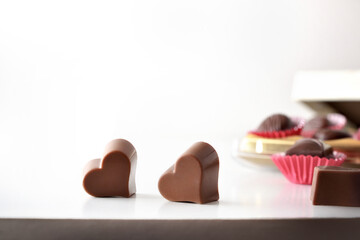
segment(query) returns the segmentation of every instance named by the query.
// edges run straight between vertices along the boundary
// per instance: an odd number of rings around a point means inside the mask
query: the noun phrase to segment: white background
[[[135,146],[148,146],[137,151],[149,162],[161,157],[164,163],[152,169],[154,177],[149,181],[156,190],[156,179],[183,150],[196,140],[210,141],[216,148],[217,143],[225,139],[227,143],[254,127],[268,114],[278,112],[309,117],[312,113],[300,104],[290,100],[293,74],[299,70],[357,69],[360,62],[360,2],[356,0],[316,0],[296,1],[292,0],[204,1],[72,1],[0,1],[0,156],[2,180],[0,186],[11,191],[19,190],[24,182],[39,182],[43,188],[36,187],[38,192],[52,188],[51,182],[56,180],[80,186],[81,167],[90,159],[100,157],[106,142],[114,138],[125,138],[133,142]],[[187,139],[177,146],[175,139]],[[150,145],[159,150],[146,152]],[[144,165],[139,164],[139,172],[145,172]],[[8,205],[14,198],[8,197],[4,202]],[[165,156],[161,156],[162,147],[167,148]],[[144,179],[137,182],[139,186],[145,186]],[[61,171],[65,171],[68,178],[64,178]],[[226,149],[223,154],[230,154]]]
[[[304,109],[290,101],[291,83],[294,73],[300,69],[351,69],[359,67],[360,59],[360,2],[355,0],[336,1],[322,0],[295,1],[291,0],[257,1],[72,1],[0,1],[0,109],[2,126],[17,121],[18,131],[31,127],[35,131],[47,129],[45,138],[65,133],[73,139],[87,138],[95,135],[103,140],[111,136],[100,128],[105,124],[113,126],[113,133],[129,136],[158,135],[235,135],[255,126],[267,114],[279,111],[291,114],[307,114]],[[36,126],[29,120],[36,120]]]

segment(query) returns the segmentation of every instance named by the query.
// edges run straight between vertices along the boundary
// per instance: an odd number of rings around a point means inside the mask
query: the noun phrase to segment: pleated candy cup
[[[282,173],[290,182],[298,184],[305,184],[309,185],[312,184],[314,169],[317,166],[339,166],[346,160],[346,155],[342,153],[334,151],[334,158],[329,159],[324,157],[313,156],[307,155],[308,156],[302,155],[285,155],[284,153],[280,154],[273,154],[271,157],[273,161],[278,168]]]

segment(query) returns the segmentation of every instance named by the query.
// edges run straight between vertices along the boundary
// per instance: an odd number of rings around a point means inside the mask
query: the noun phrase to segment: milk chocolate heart
[[[135,183],[135,176],[137,157],[136,151],[133,145],[125,139],[115,139],[107,144],[104,155],[102,159],[96,159],[92,160],[85,166],[84,171],[83,186],[86,192],[91,195],[97,197],[105,197],[116,196],[129,197],[134,194],[136,190]]]
[[[192,202],[200,204],[219,200],[218,187],[219,160],[216,150],[210,145],[203,142],[198,142],[193,145],[178,159],[176,163],[167,170],[160,178],[158,184],[159,190],[163,197],[171,201]]]

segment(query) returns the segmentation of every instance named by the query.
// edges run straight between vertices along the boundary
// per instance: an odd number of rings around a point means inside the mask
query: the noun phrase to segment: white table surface
[[[95,198],[86,194],[82,187],[81,170],[87,159],[78,159],[72,155],[70,150],[62,147],[60,143],[52,142],[56,145],[47,144],[41,152],[32,151],[27,147],[16,142],[16,140],[5,142],[6,138],[1,137],[2,146],[7,146],[1,152],[2,165],[0,169],[0,218],[19,218],[92,219],[269,219],[292,218],[337,218],[360,217],[360,208],[345,207],[313,206],[309,199],[311,187],[289,183],[280,173],[246,168],[231,157],[231,144],[233,139],[212,140],[208,141],[218,150],[220,158],[220,166],[219,185],[220,201],[202,205],[186,203],[169,202],[162,197],[157,189],[157,183],[159,176],[195,139],[145,139],[133,143],[138,151],[138,165],[136,177],[137,191],[136,195],[130,198]],[[62,163],[61,159],[66,156],[71,159],[72,165]],[[41,141],[34,136],[35,141]],[[23,144],[25,140],[18,140]],[[49,149],[55,152],[49,153]]]

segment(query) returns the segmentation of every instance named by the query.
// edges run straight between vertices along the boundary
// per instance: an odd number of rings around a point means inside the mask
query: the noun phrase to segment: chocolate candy
[[[268,117],[261,123],[257,129],[257,131],[262,132],[268,132],[279,131],[293,128],[295,125],[291,120],[290,118],[282,114],[275,114]]]
[[[320,166],[315,168],[312,186],[311,195],[311,200],[314,205],[324,205],[347,206],[360,207],[360,169],[355,168],[351,168],[323,166]]]
[[[219,159],[216,151],[212,146],[204,142],[197,142],[190,147],[186,152],[182,154],[175,164],[168,169],[159,179],[158,186],[160,192],[162,196],[170,201],[192,202],[200,204],[219,200],[218,187]]]
[[[307,121],[305,125],[304,126],[303,131],[312,131],[320,129],[323,129],[329,127],[331,124],[327,117],[321,116],[317,116],[319,117],[312,118],[311,120]]]
[[[115,139],[107,144],[104,155],[102,159],[96,159],[92,160],[85,166],[84,171],[83,186],[86,192],[91,195],[97,197],[103,197],[116,196],[129,197],[134,194],[136,190],[135,183],[135,176],[137,157],[136,151],[133,145],[125,139]]]
[[[333,149],[327,144],[315,139],[306,138],[304,139],[298,140],[294,145],[285,152],[286,155],[303,155],[307,156],[308,155],[322,157],[326,157],[330,158],[334,156],[332,156]]]
[[[340,130],[322,129],[320,130],[319,130],[315,133],[314,138],[321,140],[329,140],[345,138],[351,138],[352,136],[348,133],[344,131]]]

